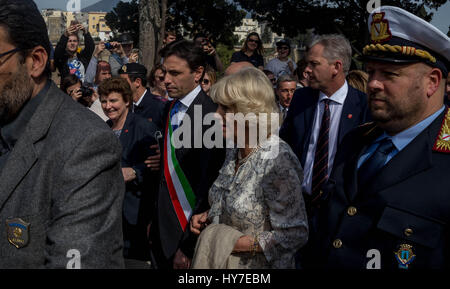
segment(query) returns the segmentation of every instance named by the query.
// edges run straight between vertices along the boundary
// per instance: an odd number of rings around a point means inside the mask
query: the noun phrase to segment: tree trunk
[[[166,31],[165,25],[166,21],[167,5],[167,0],[161,0],[161,19],[160,32],[160,36],[159,40],[157,44],[157,51],[158,51],[162,48],[163,42],[163,40],[165,36],[165,29]],[[161,61],[161,57],[157,52],[155,59],[155,63],[159,63]]]
[[[158,45],[161,39],[159,34],[161,25],[161,18],[159,0],[139,0],[139,16],[140,26],[139,37],[139,45],[142,55],[143,59],[142,64],[150,71],[155,63],[157,55]]]

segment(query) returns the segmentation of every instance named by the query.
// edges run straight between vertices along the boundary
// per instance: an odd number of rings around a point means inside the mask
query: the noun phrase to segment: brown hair
[[[207,65],[205,70],[205,74],[208,74],[209,79],[211,83],[211,85],[215,84],[217,81],[217,76],[216,72],[211,66]]]
[[[156,78],[155,75],[155,74],[158,69],[165,73],[165,69],[163,65],[159,63],[155,65],[154,65],[148,77],[148,83],[150,87],[154,87]]]
[[[129,84],[127,80],[123,78],[118,77],[114,77],[114,78],[107,79],[102,82],[99,86],[98,89],[98,93],[101,99],[102,97],[106,97],[110,94],[114,92],[115,92],[121,95],[124,101],[125,102],[129,102],[127,103],[132,104],[132,92]]]
[[[260,37],[258,33],[256,32],[252,32],[247,35],[246,40],[245,40],[241,49],[242,52],[246,52],[247,50],[247,45],[248,41],[251,36],[257,36],[259,41],[258,43],[258,47],[256,48],[255,53],[261,55],[261,57],[264,53],[262,42]]]
[[[99,61],[97,65],[96,75],[95,77],[95,81],[98,85],[97,81],[98,77],[100,73],[100,72],[105,71],[109,71],[107,72],[111,73],[111,67],[109,63],[105,61]]]

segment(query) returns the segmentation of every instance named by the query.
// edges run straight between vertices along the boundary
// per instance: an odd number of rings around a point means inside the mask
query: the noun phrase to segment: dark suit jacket
[[[317,103],[319,99],[319,91],[307,87],[296,90],[291,103],[286,117],[280,129],[280,137],[289,144],[304,167],[305,162],[311,135]],[[338,145],[340,144],[344,136],[351,130],[361,124],[365,123],[368,119],[368,112],[367,97],[364,93],[348,85],[348,93],[344,103],[339,127],[338,140]]]
[[[81,268],[123,268],[122,245],[121,209],[124,189],[124,182],[120,167],[120,156],[121,150],[119,142],[106,124],[92,112],[74,101],[57,87],[53,83],[31,118],[26,128],[11,151],[0,176],[0,221],[4,229],[0,229],[0,268],[66,268],[73,249],[79,251],[81,258]],[[29,234],[29,242],[27,246],[18,249],[8,242],[6,224],[8,218],[20,218],[25,222],[30,223],[29,228],[22,235]]]
[[[158,99],[157,99],[148,89],[139,105],[134,107],[134,113],[138,114],[138,115],[151,121],[159,128],[163,128],[163,119],[162,114],[166,103]]]
[[[450,153],[438,152],[432,150],[443,122],[444,112],[410,143],[387,163],[367,186],[358,189],[357,180],[357,163],[360,156],[375,139],[383,132],[373,124],[360,127],[346,136],[336,156],[334,170],[330,178],[330,184],[325,194],[329,200],[326,206],[322,206],[319,215],[319,246],[315,252],[316,260],[326,267],[349,269],[365,269],[370,258],[365,257],[369,249],[377,249],[381,254],[381,270],[398,270],[398,264],[394,252],[398,251],[401,244],[412,245],[413,253],[417,256],[408,269],[449,269],[449,256],[450,192],[447,179],[450,175]],[[337,249],[332,246],[335,239],[342,240],[342,247]],[[351,206],[357,209],[349,215],[347,209]],[[405,234],[405,229],[412,229],[411,234]]]
[[[202,146],[201,148],[193,148],[194,137],[194,106],[201,105],[202,116],[216,111],[217,105],[202,91],[200,91],[185,114],[190,117],[191,121],[192,135],[191,139],[192,141],[191,148],[181,148],[175,150],[176,157],[196,197],[196,202],[194,214],[200,213],[205,211],[209,208],[208,199],[208,193],[209,189],[217,177],[225,158],[225,148],[215,148],[209,149]],[[196,239],[190,232],[188,225],[184,233],[182,231],[170,198],[164,174],[162,172],[156,211],[156,216],[157,222],[156,226],[152,225],[152,230],[156,230],[156,237],[160,239],[164,256],[168,259],[172,258],[177,249],[181,247],[182,251],[188,256],[192,257]],[[164,115],[166,122],[168,117],[170,103],[168,103]],[[211,126],[203,125],[202,129],[203,133]],[[187,121],[185,116],[183,122]],[[202,121],[197,118],[195,121]],[[163,165],[160,170],[163,172]]]
[[[124,257],[128,258],[144,260],[149,260],[149,251],[147,237],[147,226],[150,221],[158,188],[159,180],[159,174],[151,171],[147,168],[144,162],[147,157],[156,153],[150,149],[151,145],[156,144],[155,134],[158,130],[155,124],[129,111],[119,139],[122,146],[122,167],[132,167],[136,172],[136,179],[126,183],[126,188],[123,205],[123,211],[124,251]],[[109,120],[107,123],[111,126],[112,122]]]

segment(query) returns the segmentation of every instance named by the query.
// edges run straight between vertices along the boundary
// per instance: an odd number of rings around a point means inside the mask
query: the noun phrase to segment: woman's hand
[[[248,235],[244,235],[239,238],[236,242],[234,247],[232,253],[249,252],[253,252],[253,251],[258,252],[262,252],[262,248],[258,245],[260,244],[258,242],[256,246],[256,251],[255,251],[254,244],[255,240],[254,237]]]
[[[148,157],[144,162],[148,168],[150,168],[151,171],[158,171],[160,168],[160,161],[161,155],[160,151],[159,146],[158,144],[153,144],[155,145],[150,146],[150,149],[155,150],[156,154]]]
[[[133,180],[136,179],[136,173],[134,169],[130,167],[124,167],[126,168],[122,168],[122,172],[124,179],[125,182],[128,182]]]
[[[209,211],[208,211],[198,214],[192,216],[190,222],[190,228],[191,232],[197,235],[199,235],[204,228],[208,225],[208,219],[207,219]]]

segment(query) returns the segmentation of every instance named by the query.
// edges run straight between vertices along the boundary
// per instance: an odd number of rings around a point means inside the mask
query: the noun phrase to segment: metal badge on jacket
[[[14,219],[10,219],[6,220],[7,234],[8,241],[18,249],[27,246],[29,242],[30,223],[28,223],[19,218],[12,218]]]

